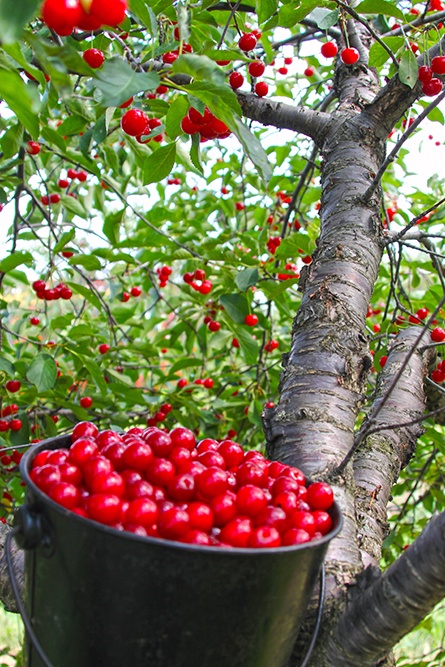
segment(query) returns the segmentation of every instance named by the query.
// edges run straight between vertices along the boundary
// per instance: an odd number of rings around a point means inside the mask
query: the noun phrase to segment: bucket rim
[[[262,557],[320,548],[328,545],[330,541],[338,535],[343,526],[343,515],[337,502],[335,500],[329,511],[335,523],[334,529],[319,539],[296,545],[262,548],[220,547],[190,544],[156,537],[138,535],[129,531],[122,531],[85,517],[79,515],[55,502],[34,483],[28,474],[33,460],[38,453],[44,449],[54,449],[72,444],[70,433],[43,440],[30,446],[23,456],[20,462],[20,474],[27,488],[31,489],[33,494],[43,502],[48,503],[51,508],[70,521],[78,522],[82,525],[92,526],[104,533],[120,538],[164,547],[168,549],[179,549],[186,552],[196,552],[232,556],[240,555]],[[29,504],[25,501],[26,505],[32,510],[34,504]]]

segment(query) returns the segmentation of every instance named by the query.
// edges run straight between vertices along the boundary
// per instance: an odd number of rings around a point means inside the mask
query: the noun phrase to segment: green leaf
[[[50,145],[54,145],[62,152],[64,152],[66,148],[66,143],[62,136],[55,130],[47,126],[43,126],[41,132],[42,136]]]
[[[307,16],[317,7],[321,4],[319,0],[304,0],[297,6],[293,3],[285,4],[279,9],[278,16],[278,25],[282,27],[291,28]]]
[[[361,14],[380,14],[395,17],[405,22],[405,17],[402,11],[394,4],[385,0],[364,0],[359,5],[355,7],[355,11]]]
[[[187,368],[202,366],[202,361],[199,359],[181,358],[177,362],[173,364],[169,370],[169,377],[173,376],[177,371]]]
[[[398,75],[401,82],[406,85],[412,89],[415,85],[418,79],[418,66],[416,58],[411,49],[409,49],[404,51],[400,60]]]
[[[172,74],[186,74],[199,81],[203,81],[207,80],[214,84],[224,84],[225,78],[225,73],[216,63],[205,55],[191,54],[183,54],[176,59],[172,66]]]
[[[317,7],[309,14],[307,18],[315,22],[321,30],[326,30],[330,28],[336,24],[338,20],[339,10],[331,10],[321,7]]]
[[[106,395],[107,391],[107,385],[103,377],[103,372],[97,363],[93,360],[82,357],[83,364],[90,374],[99,391],[100,391],[102,395]]]
[[[130,0],[130,7],[131,11],[135,14],[146,27],[151,29],[151,34],[155,35],[157,31],[156,17],[150,6],[148,6],[149,3],[142,0]]]
[[[118,56],[105,61],[103,66],[95,75],[95,86],[102,92],[103,98],[103,104],[106,106],[118,106],[137,93],[155,89],[159,84],[159,77],[157,73],[153,72],[143,73],[135,72],[128,63]]]
[[[268,19],[277,11],[278,5],[277,0],[256,0],[256,10],[258,17],[258,22],[262,23]]]
[[[3,152],[3,156],[6,160],[10,158],[17,154],[21,146],[23,139],[23,126],[20,124],[14,124],[5,132],[1,140],[1,147]]]
[[[32,266],[33,262],[33,257],[29,252],[25,251],[17,251],[4,258],[0,263],[0,271],[5,273],[15,268],[20,265],[25,264],[28,266]]]
[[[13,377],[15,373],[14,365],[8,360],[3,357],[0,357],[0,372],[6,373],[9,377]]]
[[[87,120],[83,117],[75,115],[67,117],[61,124],[56,131],[62,136],[73,135],[77,135],[84,130],[87,124]]]
[[[171,139],[175,139],[182,133],[180,125],[182,120],[187,113],[189,106],[186,97],[181,95],[174,100],[170,106],[166,116],[166,130],[167,134]]]
[[[249,314],[249,305],[246,298],[239,294],[222,294],[219,299],[220,302],[231,319],[238,324],[244,324],[245,315]]]
[[[258,170],[259,174],[266,184],[272,177],[272,170],[265,151],[262,146],[259,140],[238,117],[233,117],[232,123],[235,127],[234,131],[241,143],[246,153]],[[225,120],[226,124],[230,126]]]
[[[119,232],[120,226],[123,221],[126,208],[121,210],[113,212],[106,216],[102,230],[105,235],[108,239],[113,245],[117,245],[119,242]]]
[[[192,143],[190,153],[190,158],[193,164],[198,170],[202,175],[204,172],[201,160],[200,145],[200,139],[199,134],[194,134],[196,135],[192,135]]]
[[[94,271],[99,270],[103,267],[100,261],[96,256],[91,254],[87,255],[77,254],[69,259],[69,263],[72,265],[78,265],[82,266],[89,271]]]
[[[27,0],[23,2],[16,2],[16,0],[0,0],[0,42],[8,43],[12,43],[18,40],[21,36],[23,29],[26,25],[33,17],[40,3],[40,0]]]
[[[39,121],[38,112],[40,105],[39,99],[30,92],[34,89],[26,86],[24,82],[17,72],[4,67],[3,63],[0,63],[0,97],[2,98],[24,126],[34,140],[38,140],[39,128]]]
[[[258,362],[259,354],[259,346],[257,342],[253,339],[252,334],[245,329],[240,327],[233,327],[233,331],[240,344],[240,348],[244,358],[247,364],[254,364]]]
[[[369,53],[369,65],[373,67],[381,67],[390,57],[389,53],[385,50],[381,44],[375,42],[371,47]],[[403,37],[387,37],[382,40],[394,54],[404,45],[405,41]]]
[[[88,301],[100,311],[102,308],[101,303],[97,296],[88,288],[83,285],[69,282],[68,285],[73,292],[73,293],[77,293],[84,297]]]
[[[54,386],[57,376],[57,367],[54,358],[46,353],[41,353],[36,356],[29,367],[26,376],[29,382],[30,382],[36,386],[38,392],[46,391],[50,389]]]
[[[257,268],[247,269],[237,273],[235,281],[238,288],[243,291],[256,284],[259,278],[259,273]]]
[[[54,247],[53,252],[56,253],[60,252],[63,248],[75,238],[76,232],[74,228],[73,228],[68,231],[63,233],[56,245]]]
[[[68,195],[61,195],[61,201],[64,207],[69,211],[75,215],[77,215],[83,218],[86,216],[86,212],[81,202],[77,199]]]
[[[160,181],[171,173],[175,162],[176,152],[176,143],[173,142],[154,151],[146,159],[144,164],[143,183],[145,185]]]

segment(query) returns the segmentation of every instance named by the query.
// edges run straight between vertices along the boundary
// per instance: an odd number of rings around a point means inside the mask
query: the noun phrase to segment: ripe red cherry
[[[346,47],[341,51],[340,56],[342,62],[348,65],[353,64],[358,61],[360,56],[359,52],[356,48],[352,47]]]
[[[82,12],[79,0],[45,0],[41,10],[42,18],[47,26],[61,36],[65,36],[70,35],[80,19]]]
[[[38,317],[31,317],[30,320],[30,324],[35,325],[41,324],[40,323],[40,321]]]
[[[262,97],[266,96],[268,93],[268,86],[267,82],[263,81],[260,81],[255,84],[254,90],[257,95],[257,96]]]
[[[141,295],[142,291],[142,289],[138,286],[133,286],[130,292],[133,297],[138,297]]]
[[[431,68],[434,73],[440,75],[445,74],[445,56],[437,56],[432,59],[431,64]]]
[[[221,542],[231,545],[231,546],[244,548],[248,546],[248,541],[253,529],[252,523],[250,519],[246,517],[236,517],[230,521],[223,527],[219,536]]]
[[[91,48],[86,50],[83,54],[83,58],[86,63],[93,69],[99,68],[104,64],[105,59],[104,53],[99,49],[95,48]]]
[[[213,320],[209,322],[208,327],[211,332],[217,332],[221,328],[221,324],[218,322]]]
[[[437,327],[432,330],[431,335],[431,339],[435,342],[439,343],[444,341],[445,339],[445,331],[442,327]]]
[[[426,66],[420,66],[418,72],[418,76],[419,80],[423,83],[427,83],[428,82],[432,79],[433,75],[433,71],[430,67]]]
[[[317,510],[312,513],[315,521],[316,531],[324,535],[330,532],[332,525],[332,519],[330,515],[325,511],[321,510]]]
[[[307,490],[307,501],[313,510],[326,510],[330,508],[334,501],[334,497],[332,487],[328,484],[324,482],[315,482],[310,484]]]
[[[125,514],[125,523],[136,524],[146,527],[152,526],[157,520],[159,512],[158,507],[152,499],[140,497],[130,501]]]
[[[322,44],[321,49],[321,53],[324,57],[328,58],[332,58],[336,56],[338,52],[338,48],[336,43],[332,41],[329,41]]]
[[[120,518],[122,509],[122,502],[118,496],[111,494],[100,494],[94,494],[89,497],[87,503],[87,511],[90,518],[101,523],[110,524],[117,522]]]
[[[99,21],[104,25],[113,26],[119,25],[125,18],[128,5],[127,0],[93,0],[89,10],[90,15]]]
[[[291,528],[284,533],[282,537],[282,546],[288,546],[310,542],[311,538],[308,532],[302,529],[296,528]]]
[[[178,507],[168,507],[168,508],[160,511],[158,519],[158,528],[160,536],[169,539],[176,540],[184,536],[190,528],[190,517],[186,511]]]
[[[106,344],[100,344],[98,348],[99,353],[103,355],[107,353],[109,351],[110,347],[110,345]]]
[[[93,401],[91,397],[85,396],[80,399],[80,404],[83,408],[87,409],[91,407],[93,403]]]
[[[441,80],[435,77],[434,77],[429,81],[422,84],[422,89],[423,93],[427,96],[435,96],[441,92],[443,88],[443,84]]]
[[[59,179],[57,184],[59,188],[64,189],[68,188],[69,186],[69,181],[66,179]]]
[[[248,69],[249,73],[252,77],[258,78],[256,77],[262,76],[265,70],[265,65],[262,61],[258,60],[249,63]]]
[[[48,495],[56,502],[67,509],[72,509],[78,505],[80,498],[80,491],[74,484],[64,481],[62,481],[52,487]]]
[[[93,422],[83,421],[76,424],[73,430],[72,435],[72,442],[80,438],[88,437],[94,439],[95,439],[99,432],[97,427]]]
[[[261,526],[257,528],[254,528],[248,539],[248,546],[252,548],[267,548],[280,547],[282,543],[280,534],[276,528],[272,526]]]
[[[445,381],[445,372],[439,369],[435,369],[431,374],[431,379],[435,382],[439,384]]]
[[[17,431],[21,430],[22,426],[22,421],[19,419],[12,419],[9,423],[9,429],[12,431]]]
[[[236,502],[239,512],[239,514],[252,517],[262,512],[266,509],[268,501],[265,492],[259,487],[252,485],[247,485],[240,487],[236,494]]]
[[[230,74],[229,79],[229,84],[234,90],[238,89],[242,86],[244,82],[244,78],[242,74],[239,72],[235,71]]]
[[[10,380],[6,382],[6,389],[11,393],[15,393],[20,390],[21,385],[20,381],[16,380]]]
[[[247,316],[246,314],[244,321],[247,326],[255,326],[258,322],[258,316],[254,314],[248,314]]]
[[[127,134],[131,136],[137,136],[141,135],[144,131],[147,125],[148,121],[148,117],[143,110],[135,109],[131,109],[122,116],[121,123],[122,130]]]
[[[239,38],[238,45],[241,50],[245,52],[252,51],[250,50],[254,49],[257,43],[257,36],[253,33],[245,33]]]
[[[313,67],[307,67],[304,71],[305,76],[309,78],[313,76],[315,72],[315,71]]]
[[[39,154],[41,150],[41,146],[40,143],[32,141],[28,141],[26,145],[26,152],[31,155],[35,155]]]

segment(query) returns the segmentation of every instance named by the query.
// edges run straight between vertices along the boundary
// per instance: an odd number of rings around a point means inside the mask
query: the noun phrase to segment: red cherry
[[[236,503],[240,514],[247,516],[252,517],[264,511],[267,506],[267,498],[265,492],[257,486],[251,485],[246,485],[239,488],[236,494]]]
[[[89,10],[90,15],[99,21],[104,25],[111,26],[118,26],[125,18],[128,5],[127,0],[93,0]]]
[[[330,515],[325,511],[321,510],[317,510],[312,512],[315,522],[316,527],[316,531],[324,535],[330,532],[333,523]]]
[[[214,517],[212,509],[205,503],[195,501],[187,504],[187,512],[189,515],[190,523],[190,527],[205,532],[209,532],[212,528],[214,524]]]
[[[433,75],[433,71],[430,67],[426,66],[420,66],[418,72],[418,76],[419,80],[423,83],[427,83],[428,82],[432,79]]]
[[[211,332],[217,332],[221,328],[221,324],[218,322],[213,320],[209,322],[208,327]]]
[[[142,289],[138,286],[133,286],[130,292],[133,297],[139,297],[142,293]]]
[[[148,117],[144,111],[137,109],[133,109],[128,111],[122,116],[121,123],[122,130],[127,134],[131,136],[137,136],[141,135],[144,131],[147,125],[148,121]]]
[[[78,488],[74,484],[64,481],[62,481],[52,487],[49,493],[49,495],[55,502],[68,509],[72,509],[78,505],[80,498],[80,493]]]
[[[430,81],[422,84],[422,89],[423,93],[427,96],[435,96],[441,92],[443,88],[443,84],[441,80],[437,78],[433,77]]]
[[[86,397],[82,397],[79,402],[80,402],[81,407],[85,408],[86,409],[90,408],[92,406],[93,402],[92,398],[88,396],[84,396]]]
[[[262,76],[265,70],[265,65],[262,61],[258,60],[249,63],[248,68],[249,74],[253,77],[258,78],[256,77]]]
[[[304,71],[304,75],[309,78],[313,76],[315,72],[315,71],[313,67],[307,67]]]
[[[49,28],[53,30],[60,36],[66,36],[70,35],[80,19],[82,12],[79,0],[45,0],[42,6],[41,12],[43,20]]]
[[[286,67],[281,67],[277,69],[278,73],[283,74],[281,75],[286,75],[288,72],[288,68]],[[311,69],[312,73],[314,72]],[[305,71],[306,73],[306,70]]]
[[[88,437],[84,437],[76,440],[72,445],[69,451],[69,461],[80,467],[82,467],[86,462],[90,458],[97,455],[99,451],[98,447],[94,440]]]
[[[158,528],[160,536],[172,540],[176,540],[184,536],[190,528],[190,517],[186,511],[178,507],[168,507],[168,508],[160,511],[158,521]]]
[[[232,347],[239,348],[240,346],[240,344],[237,338],[233,338],[231,343]]]
[[[225,492],[228,488],[228,476],[227,472],[217,467],[213,466],[206,469],[199,473],[196,479],[197,487],[200,493],[206,498],[212,498]]]
[[[431,374],[431,379],[435,382],[439,384],[443,382],[445,379],[445,372],[441,370],[437,369],[435,369]]]
[[[254,90],[257,95],[257,96],[262,97],[266,96],[268,94],[268,90],[269,90],[267,82],[263,81],[260,81],[255,84]]]
[[[321,47],[321,54],[326,58],[332,58],[336,56],[338,52],[338,48],[336,43],[332,41],[328,41],[328,42],[323,43]]]
[[[159,513],[158,507],[152,499],[142,497],[136,498],[130,501],[125,514],[125,523],[138,524],[147,527],[152,526],[157,520]]]
[[[21,430],[22,426],[23,425],[21,420],[19,419],[12,419],[9,423],[9,429],[14,432]]]
[[[349,65],[353,64],[358,61],[360,56],[359,52],[356,48],[352,47],[348,47],[341,50],[340,57],[343,63]]]
[[[11,393],[15,393],[20,390],[21,385],[20,381],[16,380],[10,380],[6,382],[6,389]]]
[[[445,74],[445,56],[437,56],[432,59],[431,64],[431,68],[434,73],[440,75]]]
[[[98,348],[99,353],[103,355],[107,353],[109,351],[110,347],[110,345],[106,344],[100,344]]]
[[[307,501],[313,510],[326,510],[330,508],[334,501],[334,497],[332,487],[328,484],[324,482],[315,482],[310,484],[307,490]]]
[[[28,141],[26,145],[26,152],[31,155],[35,155],[39,154],[41,150],[41,146],[40,143],[32,141]]]
[[[244,78],[242,74],[237,71],[235,71],[230,74],[229,79],[229,84],[234,90],[238,89],[242,86],[244,82]]]
[[[282,542],[280,534],[276,528],[272,526],[261,526],[254,529],[248,539],[248,546],[252,548],[272,548],[281,546]]]
[[[30,320],[30,324],[35,325],[41,324],[40,323],[40,319],[37,317],[31,317]]]
[[[40,489],[46,493],[49,493],[50,489],[61,481],[61,471],[57,466],[49,464],[42,465],[44,466],[34,468],[34,479],[35,483]]]
[[[84,61],[93,69],[100,68],[103,64],[105,60],[104,53],[100,50],[96,48],[91,48],[84,51],[83,56]]]
[[[308,532],[302,529],[296,528],[291,528],[284,533],[282,537],[282,546],[288,546],[310,542],[311,538]]]
[[[238,42],[238,46],[242,51],[246,52],[250,51],[256,47],[257,41],[257,36],[253,33],[244,33],[240,38]]]
[[[432,330],[431,334],[431,338],[434,342],[439,343],[444,341],[445,339],[445,329],[444,329],[440,327],[437,327]]]
[[[46,288],[46,284],[45,282],[41,280],[37,280],[32,283],[32,286],[33,290],[37,292],[42,291]]]
[[[250,519],[246,517],[236,517],[230,521],[222,528],[219,538],[223,543],[236,547],[244,548],[248,546],[248,541],[253,529],[252,523]]]
[[[120,519],[122,508],[122,502],[118,496],[111,494],[104,494],[100,493],[91,495],[88,499],[86,508],[90,518],[104,524],[110,524],[114,523]]]
[[[247,326],[255,326],[258,322],[258,316],[254,314],[248,314],[247,316],[246,314],[244,321]]]

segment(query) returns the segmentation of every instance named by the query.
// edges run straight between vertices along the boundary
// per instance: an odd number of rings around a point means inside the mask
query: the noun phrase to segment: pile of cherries
[[[49,28],[61,36],[69,36],[75,28],[87,31],[97,30],[104,26],[117,26],[125,19],[128,6],[127,0],[45,0],[42,5],[41,10],[42,19]]]
[[[212,112],[206,107],[203,114],[193,107],[190,107],[187,114],[181,121],[181,128],[184,133],[191,135],[200,133],[200,140],[203,141],[211,139],[225,139],[232,133],[225,123],[212,114]]]
[[[80,516],[106,525],[120,531],[127,531],[140,535],[193,544],[218,547],[265,548],[295,545],[319,539],[331,531],[333,523],[329,511],[334,501],[332,487],[324,481],[308,484],[304,474],[298,469],[276,461],[269,461],[258,451],[246,451],[233,440],[218,441],[206,438],[197,443],[194,433],[185,427],[177,427],[168,432],[157,427],[133,428],[122,434],[109,430],[100,431],[92,422],[79,422],[72,431],[72,447],[39,451],[33,460],[30,476],[35,485],[57,503]]]

